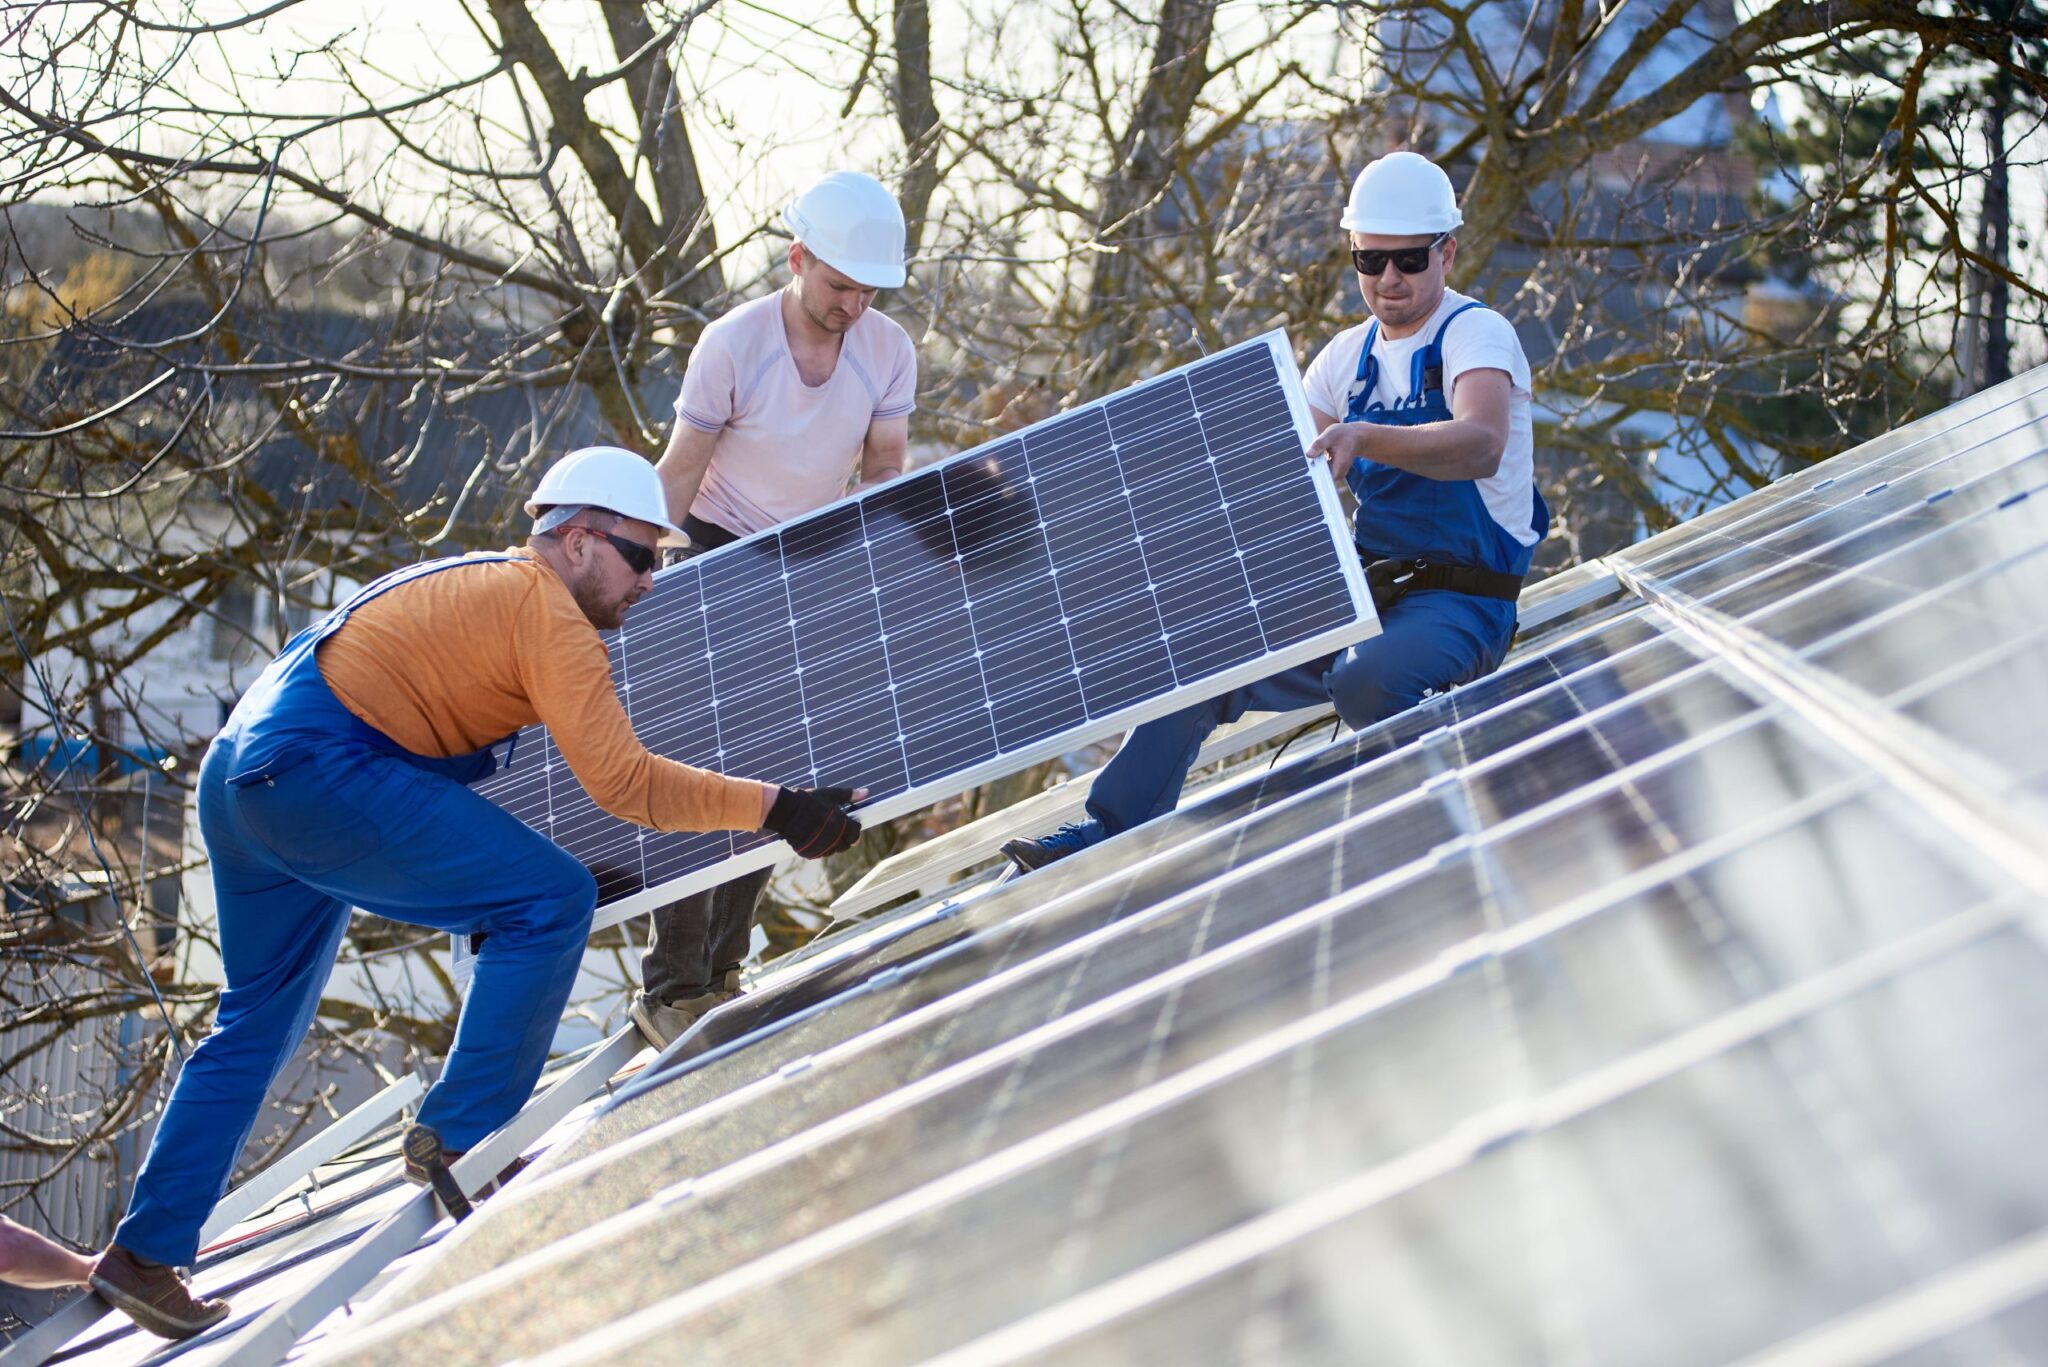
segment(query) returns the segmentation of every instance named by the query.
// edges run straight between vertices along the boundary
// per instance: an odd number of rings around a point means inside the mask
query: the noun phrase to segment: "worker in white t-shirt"
[[[906,225],[895,196],[871,176],[845,171],[827,174],[790,203],[782,218],[795,237],[786,258],[793,278],[783,290],[740,306],[706,328],[689,357],[670,442],[656,468],[665,486],[671,518],[689,533],[692,554],[707,551],[834,502],[850,491],[894,479],[903,469],[917,375],[915,349],[905,329],[871,306],[879,289],[900,287],[905,281]],[[739,994],[740,966],[748,950],[757,904],[773,870],[761,870],[656,910],[643,966],[643,987],[631,1015],[657,1049],[664,1046],[702,1014]]]
[[[1380,634],[1335,655],[1316,660],[1146,723],[1132,731],[1090,788],[1086,817],[1040,838],[1011,840],[1002,851],[1018,868],[1031,871],[1174,809],[1199,746],[1214,727],[1251,711],[1287,711],[1329,701],[1349,726],[1363,728],[1498,667],[1514,636],[1517,596],[1550,516],[1534,487],[1530,365],[1508,320],[1446,285],[1462,216],[1444,171],[1417,154],[1397,151],[1369,164],[1354,183],[1341,223],[1370,319],[1339,334],[1311,363],[1304,387],[1318,435],[1308,449],[1358,496],[1355,537],[1382,626]]]

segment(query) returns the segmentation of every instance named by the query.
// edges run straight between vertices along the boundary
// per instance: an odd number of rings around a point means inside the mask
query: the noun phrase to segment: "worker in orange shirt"
[[[175,1269],[194,1260],[200,1228],[223,1191],[271,1083],[308,1029],[354,906],[394,920],[484,938],[451,1053],[419,1112],[452,1156],[469,1149],[517,1112],[537,1082],[579,965],[597,896],[593,876],[567,852],[467,787],[496,768],[495,748],[535,721],[547,725],[567,765],[608,814],[662,831],[768,828],[813,859],[854,844],[861,828],[843,809],[858,793],[794,789],[711,773],[651,754],[637,739],[615,690],[599,629],[614,629],[652,584],[657,542],[670,525],[661,481],[645,458],[613,446],[572,452],[548,471],[526,509],[536,520],[524,548],[425,562],[378,579],[289,643],[242,699],[209,749],[199,774],[198,817],[209,855],[227,980],[213,1029],[181,1071],[113,1243],[94,1264],[92,1286],[145,1328],[168,1337],[191,1336],[228,1315],[226,1301],[197,1297]]]

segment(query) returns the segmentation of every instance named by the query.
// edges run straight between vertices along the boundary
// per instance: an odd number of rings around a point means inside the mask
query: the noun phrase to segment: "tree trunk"
[[[2009,334],[2010,288],[2003,269],[2010,266],[2010,227],[2009,162],[2005,128],[2012,97],[2009,77],[2002,68],[1993,74],[1990,98],[1983,115],[1988,162],[1981,214],[1979,253],[2000,269],[1984,271],[1982,335],[1976,389],[1990,387],[2012,377]],[[2005,6],[2009,18],[2013,6]]]
[[[927,0],[898,0],[894,9],[893,38],[896,54],[896,72],[893,84],[895,118],[908,154],[900,195],[908,230],[907,253],[914,256],[923,243],[929,204],[938,180],[939,115],[932,90],[930,68],[930,22]]]
[[[1096,238],[1101,250],[1092,273],[1086,319],[1091,338],[1091,368],[1099,375],[1124,377],[1138,350],[1142,319],[1132,307],[1139,270],[1134,253],[1156,249],[1146,238],[1153,204],[1164,194],[1179,164],[1178,154],[1196,102],[1209,76],[1206,63],[1217,0],[1164,0],[1157,23],[1158,35],[1145,85],[1111,168],[1097,188]]]
[[[664,263],[648,292],[703,311],[726,291],[716,236],[680,100],[675,72],[664,53],[647,56],[625,74],[625,83],[642,123],[639,145],[652,170],[662,237],[674,258]],[[625,2],[601,5],[616,54],[623,63],[654,41],[655,34],[642,7]]]

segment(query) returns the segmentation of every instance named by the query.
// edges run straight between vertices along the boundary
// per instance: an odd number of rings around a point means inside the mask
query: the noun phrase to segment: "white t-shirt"
[[[1533,453],[1530,365],[1512,325],[1502,315],[1483,307],[1464,314],[1448,327],[1443,339],[1443,373],[1446,401],[1452,398],[1458,377],[1467,370],[1492,369],[1505,372],[1511,380],[1509,433],[1496,474],[1476,482],[1489,515],[1522,545],[1532,545],[1539,539],[1532,525]],[[1306,396],[1312,408],[1343,422],[1356,388],[1360,357],[1370,323],[1363,323],[1341,332],[1314,358],[1303,380]],[[1412,359],[1453,312],[1473,300],[1447,288],[1443,299],[1422,328],[1401,340],[1377,336],[1374,349],[1379,368],[1375,398],[1390,409],[1410,394]]]
[[[692,350],[675,410],[680,421],[720,436],[690,512],[742,537],[831,503],[845,493],[873,421],[907,416],[914,408],[916,361],[913,343],[902,327],[878,311],[868,309],[845,335],[831,378],[815,389],[803,383],[790,350],[778,291],[742,305],[707,327]]]

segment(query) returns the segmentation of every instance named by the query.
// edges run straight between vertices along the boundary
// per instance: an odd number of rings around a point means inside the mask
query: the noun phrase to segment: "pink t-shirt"
[[[694,516],[744,536],[840,499],[856,470],[870,423],[905,416],[914,409],[916,362],[913,344],[901,325],[870,308],[846,334],[832,376],[816,389],[803,384],[788,344],[779,291],[740,306],[706,328],[692,352],[675,409],[680,421],[720,436],[691,510]]]

